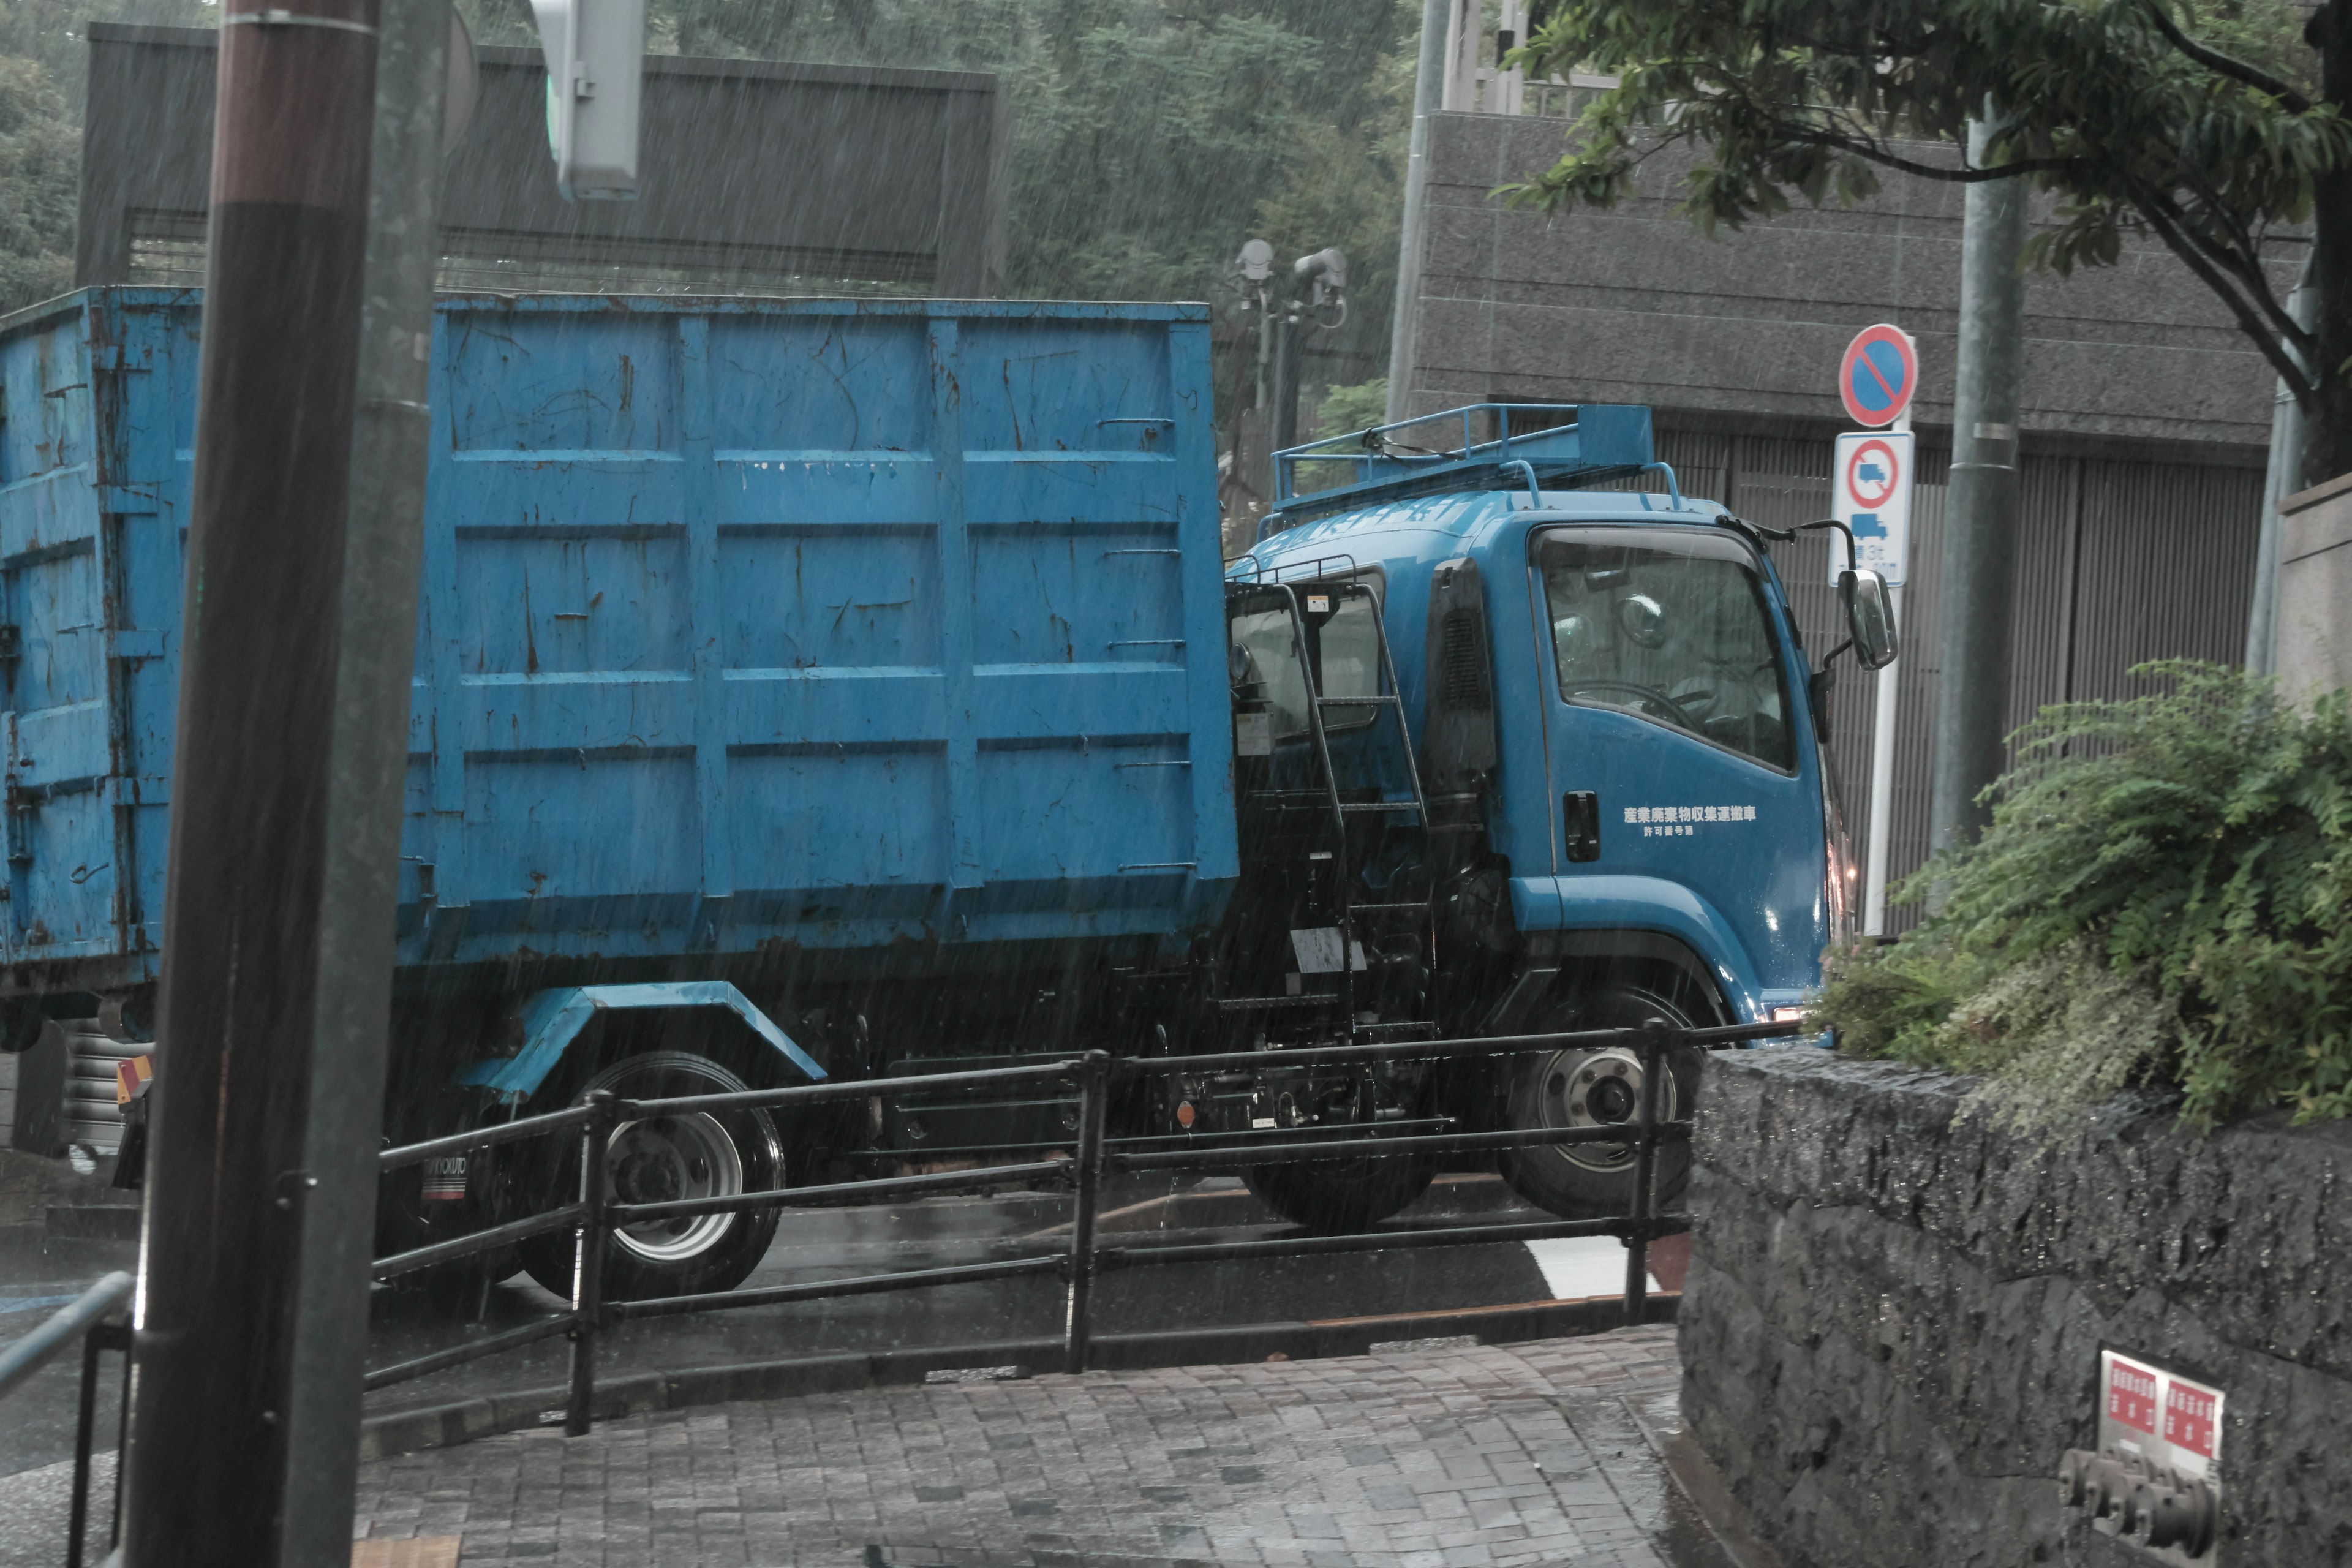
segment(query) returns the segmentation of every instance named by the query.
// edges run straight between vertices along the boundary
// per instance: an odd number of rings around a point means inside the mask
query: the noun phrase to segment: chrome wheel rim
[[[609,1190],[615,1203],[650,1203],[735,1194],[745,1191],[742,1161],[733,1139],[717,1118],[705,1112],[626,1121],[614,1129],[606,1149]],[[617,1227],[614,1233],[622,1249],[646,1261],[674,1264],[695,1258],[719,1243],[737,1216],[722,1213],[645,1220]]]
[[[1540,1126],[1562,1129],[1630,1125],[1638,1116],[1643,1070],[1638,1055],[1631,1049],[1612,1047],[1599,1049],[1558,1052],[1545,1062],[1538,1093]],[[1597,1142],[1552,1146],[1550,1152],[1563,1161],[1589,1172],[1612,1174],[1630,1170],[1635,1154],[1631,1143]],[[1654,1115],[1663,1122],[1679,1115],[1678,1094],[1672,1072],[1666,1071],[1658,1088]]]

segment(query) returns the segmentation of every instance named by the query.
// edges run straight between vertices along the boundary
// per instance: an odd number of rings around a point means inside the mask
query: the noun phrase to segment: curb
[[[1364,1355],[1381,1343],[1468,1334],[1487,1344],[1602,1333],[1622,1326],[1622,1298],[1605,1298],[1317,1321],[1281,1321],[1199,1329],[1098,1335],[1093,1339],[1088,1371],[1114,1372],[1179,1366]],[[959,1345],[850,1352],[599,1379],[593,1405],[594,1419],[609,1420],[667,1409],[920,1384],[931,1372],[984,1368],[1041,1369],[1059,1363],[1064,1342],[1055,1336]],[[562,1424],[568,1389],[553,1385],[384,1414],[362,1420],[359,1457],[363,1461],[447,1447],[503,1433]],[[1650,1296],[1644,1323],[1672,1323],[1676,1317],[1677,1295]]]

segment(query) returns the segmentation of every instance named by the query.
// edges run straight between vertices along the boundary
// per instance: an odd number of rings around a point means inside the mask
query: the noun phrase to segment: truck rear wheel
[[[772,1116],[762,1109],[627,1119],[615,1127],[606,1146],[608,1190],[614,1202],[656,1202],[774,1189],[784,1184],[784,1153]],[[763,1258],[777,1228],[778,1212],[773,1208],[640,1222],[612,1231],[604,1262],[604,1293],[614,1300],[649,1300],[730,1289],[743,1281]],[[632,1100],[743,1091],[750,1086],[730,1070],[698,1055],[665,1051],[638,1055],[603,1069],[581,1086],[580,1094],[601,1089]],[[522,1265],[541,1287],[568,1299],[572,1293],[575,1254],[572,1234],[534,1237],[521,1245]],[[573,1140],[545,1189],[551,1205],[572,1202],[578,1189],[578,1142]]]
[[[1518,1058],[1511,1081],[1507,1124],[1516,1131],[1632,1123],[1637,1116],[1643,1076],[1638,1052],[1629,1046],[1538,1053]],[[1523,1198],[1563,1218],[1590,1218],[1631,1213],[1635,1160],[1631,1143],[1583,1143],[1505,1150],[1500,1156],[1501,1173]],[[1525,1032],[1538,1033],[1637,1027],[1654,1017],[1685,1026],[1691,1022],[1683,1010],[1655,993],[1631,987],[1609,986],[1561,997]],[[1656,1113],[1661,1121],[1681,1118],[1695,1105],[1703,1053],[1689,1047],[1669,1052],[1667,1079],[1657,1087]],[[1655,1156],[1655,1205],[1662,1211],[1680,1200],[1692,1164],[1689,1142],[1661,1144]]]
[[[1289,1163],[1246,1168],[1241,1175],[1248,1190],[1283,1219],[1320,1233],[1362,1230],[1398,1213],[1416,1200],[1429,1187],[1436,1169],[1435,1160],[1423,1157],[1397,1156]]]

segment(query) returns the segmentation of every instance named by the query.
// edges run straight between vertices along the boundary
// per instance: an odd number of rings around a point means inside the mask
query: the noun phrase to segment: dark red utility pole
[[[227,0],[222,20],[197,428],[158,1031],[160,1045],[126,1475],[124,1560],[129,1568],[269,1568],[278,1563],[299,1225],[310,1178],[303,1167],[326,837],[327,789],[374,106],[376,0]]]

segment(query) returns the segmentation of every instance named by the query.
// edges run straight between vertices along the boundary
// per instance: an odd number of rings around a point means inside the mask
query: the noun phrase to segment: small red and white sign
[[[2112,1358],[2108,1365],[2106,1415],[2140,1432],[2152,1435],[2157,1429],[2156,1416],[2159,1379],[2156,1373],[2119,1358]]]
[[[2224,1397],[2222,1391],[2142,1359],[2104,1349],[2100,1353],[2101,1399],[2097,1451],[2118,1447],[2137,1456],[2155,1468],[2177,1469],[2195,1479],[2214,1476],[2219,1463]]]
[[[1875,508],[1884,505],[1896,491],[1907,468],[1907,460],[1898,460],[1892,446],[1885,437],[1873,437],[1853,444],[1845,457],[1843,480],[1848,494],[1860,505]]]
[[[1893,425],[1906,414],[1916,393],[1919,374],[1916,344],[1908,334],[1892,324],[1880,323],[1864,329],[1851,342],[1841,362],[1838,382],[1840,395],[1850,417],[1857,424],[1876,428]]]
[[[1878,572],[1893,586],[1906,582],[1912,494],[1915,438],[1909,432],[1849,432],[1837,437],[1833,469],[1832,515],[1852,531],[1855,566]],[[1847,563],[1843,540],[1832,542],[1827,579],[1833,584]]]
[[[2220,1394],[2182,1379],[2168,1379],[2164,1407],[2164,1438],[2178,1448],[2186,1448],[2210,1461],[2214,1456]]]

